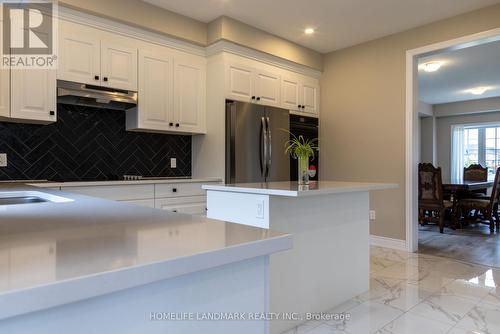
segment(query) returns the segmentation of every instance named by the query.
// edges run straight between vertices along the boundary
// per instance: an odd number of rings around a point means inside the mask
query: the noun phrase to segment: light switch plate
[[[374,210],[370,210],[369,213],[369,219],[373,221],[374,220],[376,220],[376,211]]]
[[[170,168],[176,168],[176,158],[171,158],[170,161]]]
[[[7,154],[5,153],[0,153],[0,167],[7,167]]]

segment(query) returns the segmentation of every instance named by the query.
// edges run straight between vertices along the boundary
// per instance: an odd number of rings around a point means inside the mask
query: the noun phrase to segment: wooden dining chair
[[[495,222],[497,231],[500,231],[500,222],[499,217],[498,208],[500,193],[500,168],[498,168],[495,174],[495,178],[492,191],[490,196],[488,199],[476,198],[465,198],[458,201],[457,207],[458,211],[457,215],[460,217],[463,212],[473,210],[480,212],[479,217],[474,216],[475,220],[478,217],[480,222],[485,222],[489,225],[491,233],[495,231]]]
[[[440,167],[435,167],[430,163],[420,163],[418,167],[418,190],[419,212],[419,222],[423,224],[428,221],[436,221],[439,225],[440,233],[444,233],[444,218],[446,210],[451,210],[453,206],[452,202],[448,200],[444,200],[443,193],[441,169]]]
[[[478,164],[472,164],[467,167],[464,167],[463,176],[463,180],[465,181],[480,182],[484,182],[488,180],[488,168],[486,167],[482,167],[482,165]],[[486,188],[484,189],[480,189],[473,192],[473,194],[478,194],[485,195],[487,194],[487,190]]]

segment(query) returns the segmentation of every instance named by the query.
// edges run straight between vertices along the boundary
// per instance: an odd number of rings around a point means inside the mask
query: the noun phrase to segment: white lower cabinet
[[[153,199],[143,199],[141,200],[134,200],[120,201],[122,202],[135,205],[151,208],[155,208],[155,200]]]
[[[80,186],[64,185],[59,188],[49,188],[100,198],[118,201],[125,203],[146,207],[193,215],[206,215],[206,192],[202,188],[202,184],[219,183],[212,181],[210,182],[161,183],[153,184],[104,185],[92,186]]]
[[[195,215],[206,215],[206,196],[195,196],[193,197],[185,197],[169,198],[165,198],[155,199],[155,208],[180,213]]]

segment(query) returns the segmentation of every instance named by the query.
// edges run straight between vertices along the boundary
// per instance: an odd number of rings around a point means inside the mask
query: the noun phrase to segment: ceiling
[[[424,102],[431,104],[436,104],[493,97],[500,96],[500,41],[489,43],[454,51],[447,52],[419,59],[419,64],[425,63],[431,61],[442,61],[443,65],[438,71],[429,73],[425,72],[420,69],[418,77],[419,85],[419,99]],[[469,92],[463,92],[469,88],[484,86],[492,88],[481,95],[474,95]]]
[[[306,0],[151,0],[141,0],[204,22],[209,22],[223,15],[231,17],[314,50],[324,53],[350,46],[402,31],[442,19],[491,5],[500,2],[500,0]],[[316,29],[316,33],[312,35],[305,35],[303,31],[307,27],[312,27]]]

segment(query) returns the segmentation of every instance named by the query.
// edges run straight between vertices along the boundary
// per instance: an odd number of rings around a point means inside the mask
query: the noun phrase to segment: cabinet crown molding
[[[135,27],[109,19],[100,17],[63,6],[59,6],[58,14],[60,19],[72,22],[138,39],[147,42],[169,47],[196,55],[201,56],[210,56],[218,54],[222,52],[228,52],[261,62],[315,78],[320,78],[322,72],[300,64],[263,52],[225,40],[221,40],[205,47],[158,33]]]
[[[277,67],[311,77],[319,79],[321,76],[322,72],[300,64],[263,52],[225,40],[220,40],[206,47],[206,53],[207,57],[219,54],[225,52],[230,53],[247,58],[263,63]]]
[[[71,22],[80,24],[133,38],[162,46],[166,46],[175,49],[200,56],[206,56],[206,48],[201,46],[178,39],[166,36],[166,35],[135,27],[109,19],[100,17],[63,6],[60,5],[58,11],[59,19],[65,20]]]

